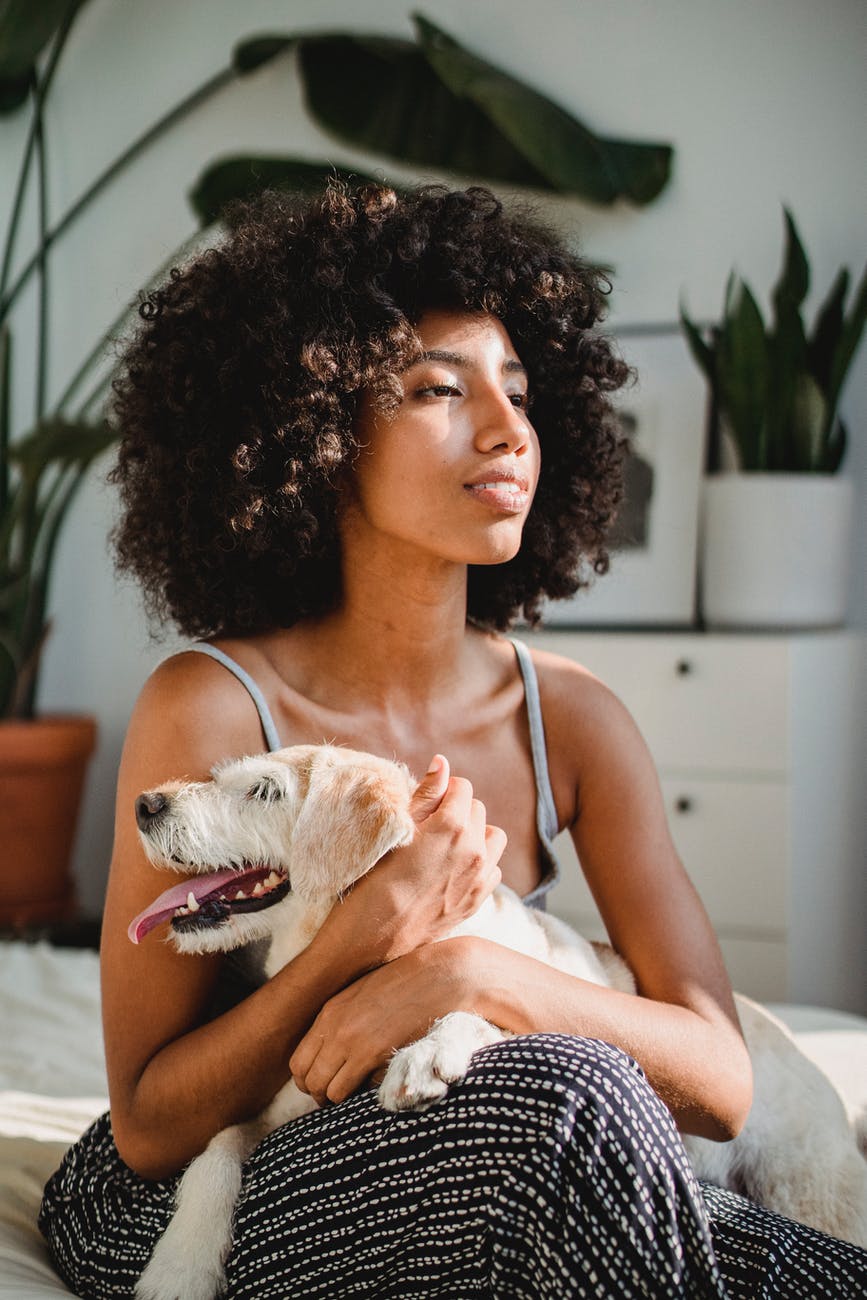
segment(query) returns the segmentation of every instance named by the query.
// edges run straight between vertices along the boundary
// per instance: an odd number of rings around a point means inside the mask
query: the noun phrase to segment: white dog
[[[138,797],[136,811],[144,846],[154,864],[195,876],[165,893],[130,924],[130,938],[137,943],[159,922],[171,919],[170,941],[183,953],[229,951],[263,938],[271,941],[260,977],[268,978],[305,948],[338,897],[390,850],[411,840],[415,828],[409,809],[414,783],[405,766],[333,746],[298,746],[230,762],[216,769],[210,782],[175,782]],[[746,1194],[782,1214],[867,1247],[867,1167],[840,1098],[822,1072],[802,1054],[783,1025],[750,1000],[739,996],[736,1002],[755,1073],[754,1103],[744,1130],[728,1144],[688,1136],[685,1141],[698,1177]],[[316,1107],[290,1080],[255,1121],[223,1130],[188,1167],[180,1181],[175,1214],[135,1289],[138,1300],[210,1300],[221,1289],[243,1162],[265,1134]],[[589,943],[556,918],[525,907],[512,891],[501,885],[472,918],[452,932],[480,935],[598,984],[636,992],[630,970],[609,946]],[[426,1109],[466,1074],[474,1050],[509,1036],[476,1016],[457,1011],[441,1018],[424,1038],[395,1052],[378,1092],[386,1110]]]

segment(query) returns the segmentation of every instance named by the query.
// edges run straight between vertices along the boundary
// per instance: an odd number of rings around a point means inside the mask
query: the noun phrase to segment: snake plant
[[[839,469],[846,449],[847,431],[838,413],[840,395],[860,343],[867,315],[867,267],[846,309],[851,277],[846,267],[839,271],[808,333],[801,315],[810,284],[809,264],[792,213],[785,208],[785,249],[781,273],[772,293],[772,318],[767,325],[751,289],[733,273],[727,283],[722,320],[705,336],[681,308],[681,323],[693,355],[709,383],[714,432],[727,434],[734,446],[741,471],[833,473]]]

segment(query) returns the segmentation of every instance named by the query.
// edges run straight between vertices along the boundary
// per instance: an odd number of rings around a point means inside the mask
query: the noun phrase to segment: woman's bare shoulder
[[[186,755],[200,754],[207,769],[222,758],[262,750],[263,743],[259,716],[249,692],[226,667],[208,656],[194,651],[181,651],[162,661],[147,678],[135,704],[128,731],[127,746],[165,753],[175,748]]]
[[[589,726],[592,722],[607,723],[618,715],[628,715],[624,705],[603,680],[577,661],[547,650],[531,647],[531,655],[536,671],[546,729],[560,718],[572,725],[577,720],[584,720]]]
[[[609,778],[616,773],[648,772],[651,762],[645,741],[630,712],[617,695],[597,676],[579,663],[560,655],[534,648],[531,652],[536,670],[552,781],[566,790],[586,792],[591,782],[601,775]]]

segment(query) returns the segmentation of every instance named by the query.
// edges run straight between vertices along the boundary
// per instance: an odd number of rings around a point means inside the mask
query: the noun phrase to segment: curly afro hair
[[[521,211],[508,212],[486,188],[457,191],[429,185],[401,195],[383,184],[350,189],[335,183],[312,202],[271,191],[227,210],[225,239],[177,269],[139,305],[142,322],[126,350],[115,386],[114,412],[123,436],[110,478],[121,490],[123,512],[114,534],[118,567],[140,579],[150,612],[195,638],[263,631],[334,609],[341,597],[338,509],[358,448],[354,427],[359,398],[366,391],[385,410],[396,405],[400,373],[420,352],[415,326],[429,309],[491,314],[502,320],[529,374],[533,423],[541,443],[542,473],[519,553],[505,564],[469,568],[468,618],[482,625],[503,630],[520,614],[535,624],[542,599],[569,596],[608,566],[604,539],[620,500],[623,447],[609,399],[630,372],[594,327],[600,317],[608,282],[566,248],[558,236]]]

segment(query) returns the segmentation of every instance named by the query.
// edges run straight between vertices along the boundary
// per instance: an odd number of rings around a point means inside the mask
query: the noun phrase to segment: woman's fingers
[[[439,807],[448,788],[450,771],[447,759],[442,755],[436,754],[432,760],[429,769],[414,791],[410,803],[410,813],[417,823],[426,819]]]
[[[498,863],[508,843],[507,835],[500,827],[488,824],[485,828],[485,842],[487,858],[492,863]]]
[[[377,1055],[368,1036],[361,1042],[357,1035],[341,1033],[336,1025],[324,1031],[315,1023],[297,1046],[290,1060],[289,1066],[292,1077],[299,1089],[312,1097],[320,1107],[342,1101],[358,1088],[377,1066],[383,1067],[389,1052]],[[334,1018],[333,1009],[330,1018]]]

